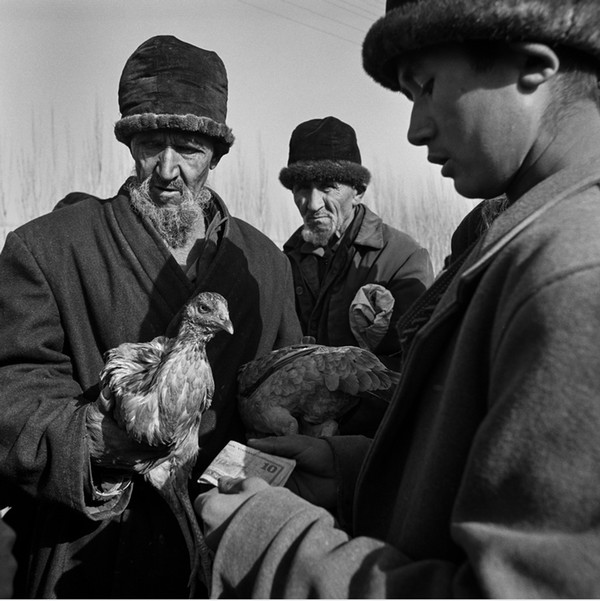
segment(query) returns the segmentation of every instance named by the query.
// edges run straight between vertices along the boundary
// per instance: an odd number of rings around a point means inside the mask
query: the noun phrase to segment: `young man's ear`
[[[526,89],[532,90],[547,82],[557,73],[560,66],[560,60],[552,48],[545,44],[529,42],[521,42],[519,43],[511,43],[510,46],[521,58],[519,81],[520,85]]]

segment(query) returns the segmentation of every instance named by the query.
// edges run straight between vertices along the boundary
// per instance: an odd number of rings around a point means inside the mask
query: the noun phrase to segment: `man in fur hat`
[[[422,248],[408,235],[386,224],[362,202],[371,173],[363,166],[354,128],[334,117],[306,121],[295,128],[290,138],[288,164],[280,172],[280,182],[290,190],[304,223],[283,246],[292,266],[296,298],[296,307],[304,335],[313,337],[317,343],[333,346],[358,345],[369,349],[384,359],[400,350],[398,333],[395,326],[399,318],[432,281],[432,268],[428,252]],[[391,357],[386,362],[393,365]]]
[[[189,560],[183,536],[169,507],[134,470],[141,451],[151,456],[153,449],[140,449],[96,405],[104,352],[125,342],[143,342],[173,331],[182,305],[199,291],[215,291],[226,297],[235,334],[216,338],[207,346],[215,383],[212,406],[203,416],[200,435],[200,453],[190,484],[192,493],[198,475],[230,439],[244,440],[244,430],[236,409],[236,372],[242,364],[281,346],[299,342],[301,333],[295,312],[290,266],[284,254],[259,231],[230,215],[223,200],[205,185],[208,173],[229,150],[234,138],[226,123],[227,75],[219,55],[168,36],[156,36],[143,43],[127,61],[119,84],[119,100],[122,117],[115,125],[115,136],[131,150],[136,172],[112,199],[103,200],[84,194],[69,195],[56,210],[21,227],[9,235],[0,257],[0,472],[2,496],[11,507],[5,518],[18,535],[15,550],[19,565],[14,592],[16,597],[182,598],[188,595]],[[104,439],[89,447],[88,425],[101,419]]]
[[[365,70],[385,87],[400,91],[413,103],[408,140],[427,148],[429,161],[439,164],[461,194],[474,198],[507,197],[507,207],[427,291],[410,323],[401,383],[373,443],[354,437],[323,440],[265,439],[254,446],[299,459],[292,484],[308,501],[256,479],[221,482],[220,490],[205,494],[196,503],[216,550],[213,594],[244,597],[409,598],[596,598],[600,596],[600,352],[600,117],[598,93],[600,3],[594,0],[388,0],[385,16],[373,25],[363,44]],[[327,509],[339,511],[341,529]]]

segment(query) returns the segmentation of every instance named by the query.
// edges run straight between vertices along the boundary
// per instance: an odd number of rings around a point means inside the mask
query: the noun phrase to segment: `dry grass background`
[[[106,125],[108,119],[97,109],[88,131],[76,133],[58,123],[52,110],[43,115],[31,115],[30,128],[16,141],[3,140],[0,160],[0,247],[4,244],[6,234],[20,225],[51,210],[55,203],[71,191],[82,191],[106,198],[114,195],[132,169],[132,161],[125,148],[114,139]],[[375,158],[365,161],[374,176],[365,196],[365,202],[388,223],[410,234],[430,251],[435,270],[439,271],[449,250],[449,241],[454,228],[475,203],[457,195],[449,183],[433,173],[424,177],[401,171]],[[225,200],[231,213],[247,221],[265,233],[280,246],[301,223],[289,193],[280,185],[277,178],[285,157],[275,165],[270,163],[259,139],[246,146],[238,140],[231,152],[210,175],[209,183]]]

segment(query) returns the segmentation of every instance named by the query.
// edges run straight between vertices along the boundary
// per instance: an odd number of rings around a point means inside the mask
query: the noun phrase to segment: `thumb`
[[[227,494],[239,492],[241,491],[241,484],[244,479],[242,478],[237,478],[221,477],[218,481],[218,489],[220,493],[225,493]]]
[[[251,495],[264,488],[268,488],[270,486],[266,481],[259,477],[253,476],[245,478],[233,478],[223,477],[218,480],[218,489],[220,493],[233,494],[245,493]]]

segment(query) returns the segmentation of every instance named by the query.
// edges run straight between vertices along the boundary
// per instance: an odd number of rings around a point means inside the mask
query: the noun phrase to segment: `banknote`
[[[262,452],[244,445],[235,441],[230,441],[216,457],[199,478],[198,482],[217,486],[219,478],[223,477],[232,478],[244,478],[256,476],[266,480],[271,486],[283,486],[289,477],[296,464],[295,460],[276,456]]]

